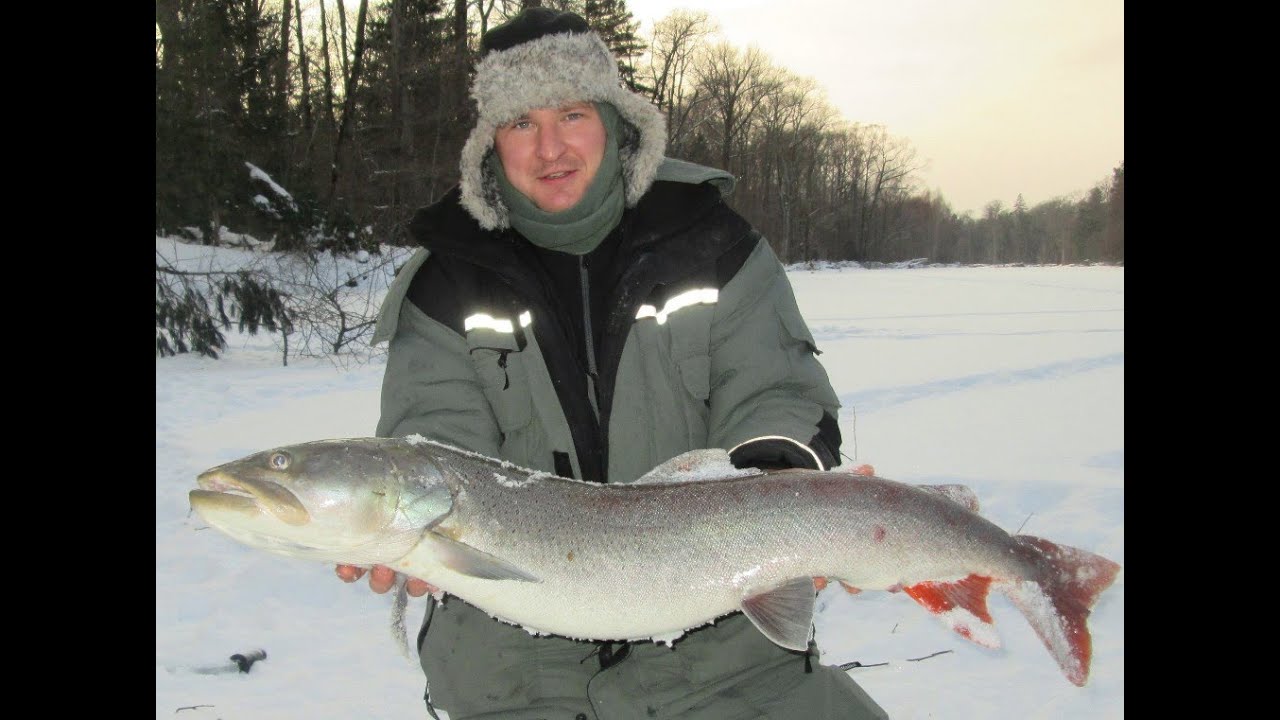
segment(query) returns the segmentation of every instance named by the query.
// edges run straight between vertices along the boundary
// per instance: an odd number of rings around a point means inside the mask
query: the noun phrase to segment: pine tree
[[[643,54],[648,47],[638,35],[639,24],[627,8],[625,0],[586,0],[583,9],[583,17],[594,30],[599,33],[606,44],[617,59],[619,71],[626,86],[633,91],[651,95],[652,89],[645,86],[637,80],[634,59]]]

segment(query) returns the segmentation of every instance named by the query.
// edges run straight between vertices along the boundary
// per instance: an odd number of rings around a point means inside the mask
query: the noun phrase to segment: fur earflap
[[[574,102],[589,101],[613,104],[624,124],[622,135],[618,140],[626,190],[626,205],[633,207],[651,186],[665,152],[667,133],[665,116],[645,98],[624,88],[614,58],[601,38],[594,33],[563,32],[539,36],[508,48],[490,51],[478,64],[470,93],[477,105],[478,119],[461,152],[461,205],[487,230],[508,227],[508,210],[501,200],[496,181],[485,160],[493,151],[495,130],[533,108],[558,107]]]

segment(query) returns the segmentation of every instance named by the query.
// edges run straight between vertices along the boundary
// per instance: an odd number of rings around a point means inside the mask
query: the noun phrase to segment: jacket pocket
[[[796,342],[803,343],[811,354],[816,355],[821,353],[812,334],[798,309],[791,307],[778,308],[778,312],[785,334],[783,338],[785,344],[791,344]]]
[[[670,354],[685,390],[698,402],[699,410],[705,409],[701,406],[709,398],[711,365],[710,354],[710,329],[714,314],[714,305],[702,304],[684,308],[670,317],[664,327],[669,334]]]
[[[685,390],[697,400],[705,401],[709,398],[710,388],[710,374],[711,364],[709,355],[696,355],[677,360],[676,366]]]
[[[484,394],[490,405],[504,437],[528,425],[532,418],[532,400],[524,352],[523,335],[519,333],[505,332],[484,328],[476,328],[467,333],[468,350]]]

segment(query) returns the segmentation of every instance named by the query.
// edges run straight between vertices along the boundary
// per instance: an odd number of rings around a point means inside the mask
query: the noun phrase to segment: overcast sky
[[[942,192],[955,211],[979,214],[988,201],[999,200],[1009,208],[1020,192],[1029,206],[1057,197],[1083,192],[1107,176],[1124,158],[1124,3],[1116,0],[893,0],[628,0],[628,6],[647,36],[654,22],[676,9],[705,10],[720,24],[725,39],[740,47],[756,44],[776,63],[798,75],[812,77],[824,87],[832,104],[847,121],[884,124],[892,135],[907,139],[928,167],[918,175],[923,188]]]

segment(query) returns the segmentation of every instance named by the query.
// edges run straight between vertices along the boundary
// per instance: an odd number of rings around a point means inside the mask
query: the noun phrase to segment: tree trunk
[[[793,259],[791,246],[792,224],[791,218],[792,212],[793,189],[787,160],[785,158],[780,160],[778,171],[779,179],[779,191],[781,207],[781,220],[782,228],[781,239],[783,262],[789,262]]]
[[[287,110],[287,101],[289,70],[289,54],[290,38],[289,34],[291,18],[292,3],[287,0],[283,3],[281,17],[280,48],[280,55],[276,65],[275,90],[281,111]]]
[[[724,126],[721,151],[721,167],[724,171],[732,173],[730,165],[732,146],[732,142],[734,119],[734,108],[731,106],[725,109],[724,122]]]
[[[309,65],[303,39],[303,24],[301,20],[301,13],[300,0],[294,0],[294,10],[297,17],[296,30],[299,64],[302,85],[303,137],[310,138],[312,131],[312,120],[309,75]],[[309,165],[309,151],[307,156],[304,160],[304,165]]]
[[[481,37],[488,31],[488,19],[494,7],[496,0],[489,0],[486,8],[485,5],[485,0],[476,0],[480,21],[480,27],[479,32]]]
[[[361,73],[364,47],[364,32],[368,6],[368,0],[361,0],[355,33],[355,41],[350,75],[346,79],[342,117],[335,137],[331,167],[329,194],[329,216],[331,220],[335,217],[337,195],[336,190],[339,177],[339,166],[343,143],[347,136],[354,107],[354,97]]]
[[[452,73],[454,77],[454,94],[451,104],[456,107],[459,116],[465,116],[465,110],[468,100],[468,90],[470,63],[467,29],[467,0],[454,0],[454,26],[453,31],[455,47]]]
[[[276,64],[275,91],[275,113],[279,119],[280,127],[287,133],[289,122],[289,59],[291,10],[294,4],[289,0],[283,0],[280,39],[280,54]],[[282,176],[285,186],[290,186],[292,166],[288,142],[279,142],[278,147],[278,166],[282,172]]]
[[[467,0],[454,0],[454,26],[453,31],[459,59],[465,62],[467,49]]]
[[[163,44],[162,71],[165,75],[173,75],[177,54],[178,40],[181,36],[181,30],[179,10],[180,4],[179,0],[156,0],[156,23],[160,30]]]
[[[397,216],[400,200],[401,173],[405,167],[405,147],[409,129],[403,111],[405,92],[402,80],[402,30],[404,6],[404,0],[392,0],[390,19],[391,42],[390,71],[391,92],[390,103],[392,127],[401,129],[399,140],[391,146],[394,162],[391,192],[391,216]]]
[[[348,50],[347,29],[345,18],[345,6],[343,0],[337,0],[340,32],[340,56],[342,75],[344,79],[350,77],[350,63]]]
[[[324,0],[320,1],[321,28],[322,39],[321,48],[323,63],[324,92],[327,116],[329,123],[329,127],[334,127],[336,123],[333,93],[332,73],[328,40],[327,17]]]

